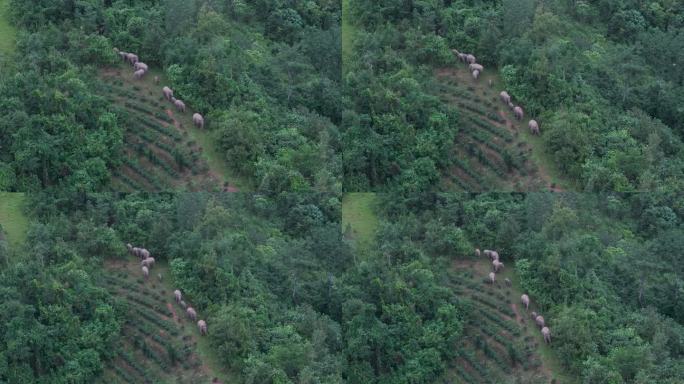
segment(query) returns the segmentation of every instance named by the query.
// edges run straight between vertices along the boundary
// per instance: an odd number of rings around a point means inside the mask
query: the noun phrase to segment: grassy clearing
[[[0,55],[9,54],[13,52],[15,47],[16,35],[16,31],[14,27],[10,24],[9,19],[9,0],[0,0]]]
[[[374,240],[374,235],[379,222],[373,210],[376,197],[374,193],[348,193],[344,195],[342,202],[342,228],[349,237],[355,240],[358,246],[365,249],[371,246]],[[346,232],[349,227],[350,233]]]
[[[0,224],[7,235],[8,243],[13,246],[23,243],[25,239],[29,223],[28,219],[23,212],[23,208],[25,200],[25,195],[21,193],[0,192]]]

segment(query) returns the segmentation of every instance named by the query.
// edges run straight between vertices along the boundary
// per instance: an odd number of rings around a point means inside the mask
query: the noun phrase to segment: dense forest
[[[556,370],[585,383],[677,383],[684,372],[684,282],[677,256],[684,251],[681,199],[675,195],[507,194],[378,195],[375,209],[380,221],[373,245],[360,250],[340,230],[340,197],[326,194],[283,194],[276,198],[250,194],[171,193],[159,195],[77,195],[71,200],[51,200],[45,195],[31,198],[33,221],[25,246],[10,249],[1,246],[3,298],[0,327],[0,379],[6,382],[92,382],[104,372],[121,347],[120,332],[125,320],[125,305],[102,283],[112,271],[103,265],[128,258],[124,243],[144,244],[160,263],[168,263],[172,280],[210,324],[209,346],[224,368],[244,383],[328,382],[371,383],[435,383],[457,368],[458,343],[471,337],[463,328],[478,321],[472,302],[447,282],[460,269],[451,263],[476,260],[475,247],[497,248],[503,262],[516,273],[520,288],[531,296],[553,332],[552,350],[560,362]],[[514,345],[509,352],[514,362],[524,356]]]
[[[226,2],[174,0],[156,1],[21,1],[9,2],[10,15],[19,29],[16,53],[4,62],[0,82],[1,118],[0,129],[0,189],[9,191],[54,188],[87,191],[107,191],[113,169],[122,163],[126,119],[96,92],[101,82],[97,71],[118,61],[114,48],[138,53],[149,65],[162,68],[177,96],[184,99],[189,106],[204,113],[215,145],[234,172],[252,180],[254,187],[264,191],[341,191],[338,129],[341,116],[338,106],[340,73],[340,4],[333,1],[299,2]]]
[[[432,69],[457,66],[457,59],[450,49],[473,53],[487,69],[498,73],[506,90],[524,106],[529,116],[535,116],[542,125],[541,143],[549,161],[580,191],[637,191],[658,189],[666,185],[681,187],[684,128],[681,101],[684,97],[684,60],[683,53],[684,9],[681,2],[668,0],[648,1],[614,0],[590,1],[544,1],[525,0],[471,1],[467,0],[426,2],[349,0],[349,11],[354,29],[353,54],[345,58],[345,98],[344,161],[345,189],[351,191],[378,190],[421,191],[438,189],[439,181],[455,161],[450,150],[459,130],[463,129],[462,114],[458,107],[441,101],[434,92],[440,85]]]

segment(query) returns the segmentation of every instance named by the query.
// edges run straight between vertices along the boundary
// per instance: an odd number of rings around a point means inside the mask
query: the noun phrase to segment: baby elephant
[[[478,248],[476,248],[475,251],[476,256],[479,257],[480,257],[481,253],[480,249]]]
[[[505,278],[504,282],[505,282],[506,285],[510,287],[512,284],[511,280],[509,278]]]
[[[498,273],[500,269],[504,267],[504,263],[498,261],[498,258],[496,261],[495,259],[492,263],[494,270],[494,271]]]
[[[149,277],[149,271],[148,267],[144,266],[143,265],[142,270],[145,280],[146,279]]]
[[[494,272],[490,272],[488,276],[489,278],[489,282],[492,284],[496,283],[495,282],[495,274]]]
[[[181,291],[177,289],[174,292],[175,301],[179,303],[182,301],[182,296]]]
[[[538,315],[535,320],[536,324],[541,328],[543,328],[545,325],[544,317],[540,315]]]
[[[195,311],[192,307],[188,307],[186,311],[187,315],[194,321],[196,320],[197,315]]]
[[[538,315],[537,312],[533,311],[531,313],[531,319],[534,320],[535,320]]]
[[[547,327],[543,327],[541,330],[541,332],[544,338],[544,340],[547,344],[551,342],[550,329]]]
[[[179,304],[180,304],[180,305],[183,309],[187,309],[187,305],[185,301],[181,300]]]
[[[528,125],[530,130],[532,134],[538,135],[540,134],[539,125],[537,121],[535,120],[530,120]]]
[[[521,297],[521,302],[525,307],[527,311],[529,309],[529,305],[530,301],[529,297],[527,294],[523,294]]]
[[[479,78],[480,72],[479,70],[476,70],[472,71],[472,76],[474,80],[477,80]]]
[[[207,325],[205,321],[203,320],[199,320],[197,323],[199,330],[200,334],[202,335],[206,335],[207,333]]]

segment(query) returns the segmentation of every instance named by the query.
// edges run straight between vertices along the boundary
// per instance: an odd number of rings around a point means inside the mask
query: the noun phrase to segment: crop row
[[[513,310],[503,303],[494,301],[478,294],[474,293],[472,296],[474,300],[486,305],[500,312],[501,312],[510,317],[515,317]]]

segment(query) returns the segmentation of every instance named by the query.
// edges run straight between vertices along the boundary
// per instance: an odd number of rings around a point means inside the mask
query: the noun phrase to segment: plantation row
[[[464,341],[458,346],[459,358],[452,372],[458,382],[469,383],[499,383],[499,378],[515,375],[537,375],[535,370],[542,364],[535,354],[536,344],[533,337],[525,335],[522,328],[515,320],[516,314],[511,307],[510,293],[507,289],[486,284],[470,271],[451,271],[443,283],[452,289],[470,310],[464,331]]]
[[[122,298],[126,304],[128,315],[122,334],[123,338],[117,357],[111,364],[107,373],[102,377],[111,380],[114,376],[115,382],[130,383],[157,383],[170,381],[165,379],[174,371],[177,376],[177,382],[194,382],[192,371],[200,367],[201,363],[193,352],[193,346],[185,342],[177,324],[172,319],[173,313],[167,306],[163,296],[166,292],[162,289],[161,294],[146,286],[146,282],[142,278],[133,279],[117,274],[105,276],[103,282],[105,287]],[[113,381],[105,381],[109,384]]]

